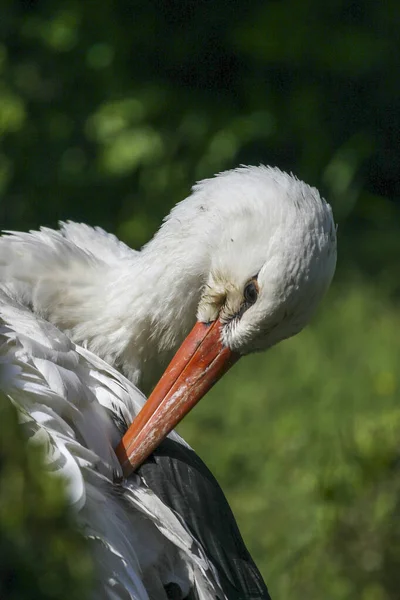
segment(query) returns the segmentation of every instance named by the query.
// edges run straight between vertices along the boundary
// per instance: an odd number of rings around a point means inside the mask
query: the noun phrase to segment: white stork
[[[65,222],[58,231],[42,228],[39,232],[11,233],[0,238],[0,387],[19,409],[21,422],[32,439],[46,444],[49,469],[67,479],[71,504],[76,507],[78,523],[91,542],[97,570],[95,598],[120,599],[269,599],[265,584],[245,548],[228,505],[216,481],[193,451],[172,429],[239,356],[266,349],[304,328],[331,282],[336,262],[336,235],[331,209],[314,188],[273,167],[240,167],[195,185],[191,196],[175,207],[152,240],[137,253],[101,229]],[[137,386],[149,392],[181,342],[185,340],[147,402]]]

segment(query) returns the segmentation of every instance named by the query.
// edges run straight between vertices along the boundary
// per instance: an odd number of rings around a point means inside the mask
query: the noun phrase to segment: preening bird
[[[90,539],[98,569],[96,597],[144,599],[189,598],[270,598],[264,584],[242,541],[225,498],[209,471],[172,429],[228,368],[241,356],[266,349],[300,331],[307,324],[332,280],[336,262],[336,234],[331,209],[316,189],[273,167],[240,167],[194,185],[191,195],[173,209],[153,239],[137,253],[100,229],[74,223],[62,223],[59,231],[43,228],[39,232],[11,233],[0,238],[0,386],[19,408],[22,424],[32,436],[46,442],[50,467],[65,476],[81,528]],[[147,402],[138,388],[151,394]]]

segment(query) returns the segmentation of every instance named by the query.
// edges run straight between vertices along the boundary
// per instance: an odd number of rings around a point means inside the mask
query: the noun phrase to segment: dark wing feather
[[[139,474],[159,498],[182,518],[193,536],[201,543],[207,555],[217,570],[222,588],[229,600],[271,600],[266,586],[244,543],[232,512],[222,490],[213,475],[194,451],[173,440],[166,439],[152,456],[140,467]]]

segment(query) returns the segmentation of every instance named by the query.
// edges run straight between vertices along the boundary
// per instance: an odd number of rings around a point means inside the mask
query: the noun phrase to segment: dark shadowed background
[[[399,366],[400,145],[399,0],[347,2],[343,0],[161,1],[112,0],[51,2],[4,0],[0,20],[0,228],[27,229],[44,225],[55,227],[61,218],[102,226],[136,248],[149,239],[173,204],[187,196],[194,181],[242,163],[278,165],[319,188],[334,208],[338,229],[339,258],[336,280],[314,323],[303,333],[266,354],[243,360],[181,426],[182,433],[210,466],[228,496],[247,543],[268,584],[273,598],[281,600],[398,600],[400,585],[400,437]]]

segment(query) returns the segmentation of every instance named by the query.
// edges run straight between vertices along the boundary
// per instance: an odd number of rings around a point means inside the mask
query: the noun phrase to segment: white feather
[[[85,224],[68,221],[60,223],[60,231],[65,238],[79,248],[95,256],[100,256],[102,260],[108,264],[113,265],[123,259],[127,258],[131,259],[138,253],[130,248],[116,237],[116,236],[105,231],[99,227],[91,227]]]
[[[123,475],[113,449],[121,434],[143,404],[144,396],[118,372],[87,350],[76,346],[58,329],[33,314],[4,293],[0,291],[0,389],[10,397],[19,410],[21,424],[30,442],[45,446],[48,471],[66,481],[70,501],[77,513],[77,520],[82,530],[91,542],[97,570],[96,597],[143,600],[149,598],[156,600],[166,598],[164,585],[176,581],[186,595],[192,586],[211,591],[209,597],[224,597],[214,570],[201,548],[176,515],[157,498],[136,475],[120,485],[113,482]],[[180,441],[178,434],[172,434],[175,440]]]

